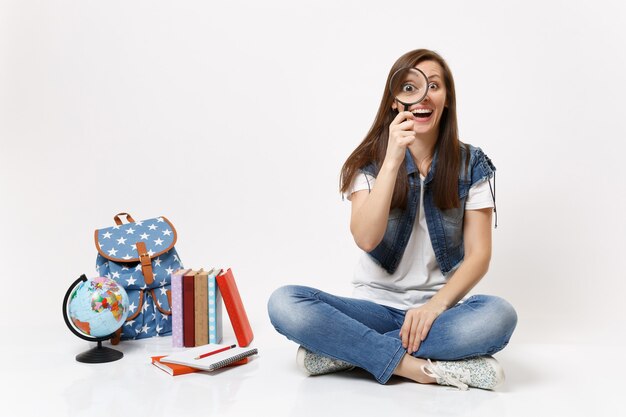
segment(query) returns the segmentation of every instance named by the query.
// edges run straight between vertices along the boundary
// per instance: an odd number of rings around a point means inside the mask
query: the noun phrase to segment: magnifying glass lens
[[[424,73],[414,68],[402,68],[393,75],[390,84],[390,90],[395,99],[405,105],[410,105],[415,104],[423,100],[427,93],[428,80]]]

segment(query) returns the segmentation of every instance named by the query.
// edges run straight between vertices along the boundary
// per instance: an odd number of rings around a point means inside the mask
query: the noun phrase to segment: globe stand
[[[65,295],[63,303],[63,314],[64,320],[68,328],[77,336],[82,339],[92,342],[97,342],[97,346],[77,355],[76,360],[82,363],[103,363],[112,362],[120,359],[124,356],[122,352],[111,348],[102,346],[102,341],[110,339],[114,334],[103,337],[89,337],[84,335],[76,330],[70,321],[67,310],[68,306],[68,302],[72,291],[80,282],[87,281],[87,277],[83,274],[69,287]]]
[[[102,341],[98,341],[97,346],[82,353],[76,355],[76,361],[83,363],[101,363],[112,362],[120,359],[124,356],[122,352],[111,348],[102,346]]]

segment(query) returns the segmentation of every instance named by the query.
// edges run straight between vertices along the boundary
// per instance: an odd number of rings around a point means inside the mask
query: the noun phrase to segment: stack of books
[[[231,269],[210,268],[197,270],[183,269],[175,271],[171,276],[172,336],[173,347],[182,347],[193,348],[176,355],[152,357],[152,364],[173,375],[177,375],[204,370],[214,370],[225,366],[240,365],[248,362],[248,356],[258,353],[256,348],[243,349],[253,341],[253,333]],[[239,346],[233,345],[229,347],[219,345],[222,339],[222,300],[225,306]],[[209,348],[223,348],[224,352],[217,356],[200,361],[196,361],[194,356],[196,352],[203,353]]]
[[[220,343],[222,339],[222,299],[224,303],[240,347],[248,346],[253,338],[252,330],[231,269],[225,271],[219,268],[211,268],[207,270],[179,270],[174,272],[171,277],[172,303],[172,341],[173,347],[193,347]]]
[[[251,347],[238,347],[235,345],[226,345],[208,344],[165,356],[152,356],[152,364],[173,376],[183,375],[200,371],[214,371],[225,367],[242,365],[248,363],[249,357],[258,353],[258,349]]]

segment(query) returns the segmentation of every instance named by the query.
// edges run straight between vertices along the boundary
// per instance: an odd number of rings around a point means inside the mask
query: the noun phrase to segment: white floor
[[[125,342],[117,347],[124,352],[124,359],[109,364],[89,365],[76,362],[74,356],[92,346],[70,334],[57,331],[42,335],[39,343],[19,343],[19,336],[2,342],[2,369],[0,381],[1,416],[152,416],[273,416],[446,416],[622,416],[626,369],[623,361],[616,360],[623,352],[623,346],[603,347],[601,357],[597,346],[518,344],[513,341],[506,350],[497,355],[507,374],[507,382],[501,390],[492,392],[475,389],[463,392],[440,386],[424,386],[396,378],[384,386],[377,383],[364,370],[316,377],[305,377],[295,366],[295,345],[272,332],[270,328],[256,329],[255,345],[261,354],[247,365],[212,373],[201,373],[172,377],[150,365],[149,356],[171,351],[169,337],[136,342]],[[231,334],[226,334],[225,342],[235,341]]]

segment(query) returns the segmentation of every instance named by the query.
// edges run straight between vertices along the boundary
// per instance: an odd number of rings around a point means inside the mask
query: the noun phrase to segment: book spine
[[[223,299],[219,288],[216,282],[216,315],[215,313],[216,319],[216,337],[217,343],[221,343],[223,338]]]
[[[183,277],[183,341],[184,347],[195,347],[195,311],[194,288],[194,275],[187,275]]]
[[[209,334],[209,343],[216,344],[220,344],[222,337],[222,327],[221,323],[222,319],[221,310],[221,295],[217,287],[215,273],[208,276],[208,312]]]
[[[207,290],[208,282],[208,277],[206,273],[200,273],[195,276],[194,290],[195,308],[195,346],[205,345],[209,343],[208,324],[208,288]]]
[[[241,298],[230,267],[225,273],[221,274],[216,278],[218,287],[222,295],[227,312],[234,330],[237,341],[240,347],[244,347],[249,345],[253,338],[253,333]]]
[[[172,313],[172,347],[183,347],[183,303],[182,273],[178,272],[171,275]]]

